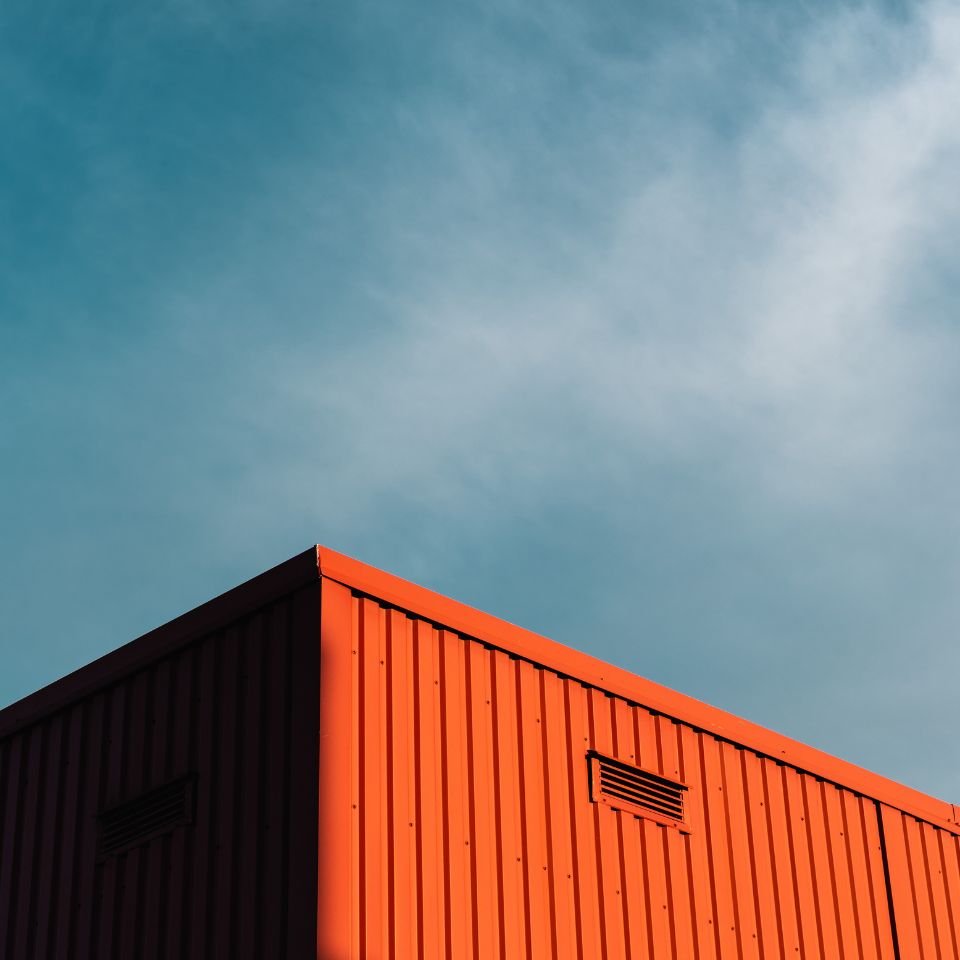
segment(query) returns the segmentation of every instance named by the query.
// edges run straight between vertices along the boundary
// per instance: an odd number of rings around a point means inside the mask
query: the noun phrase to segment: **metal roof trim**
[[[299,554],[79,668],[0,710],[0,738],[7,737],[41,718],[66,707],[95,691],[273,600],[289,594],[319,579],[315,546]]]
[[[495,647],[688,724],[803,771],[889,805],[960,836],[957,808],[951,804],[708,704],[403,579],[322,546],[316,546],[319,575]]]

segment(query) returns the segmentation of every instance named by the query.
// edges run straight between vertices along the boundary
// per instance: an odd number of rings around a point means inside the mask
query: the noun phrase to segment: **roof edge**
[[[0,710],[0,738],[6,737],[52,713],[65,708],[125,675],[166,655],[274,600],[319,579],[316,548],[312,547],[295,556],[106,654]]]
[[[319,575],[538,664],[644,706],[813,775],[893,807],[960,836],[960,808],[820,750],[586,654],[325,547],[316,546]]]

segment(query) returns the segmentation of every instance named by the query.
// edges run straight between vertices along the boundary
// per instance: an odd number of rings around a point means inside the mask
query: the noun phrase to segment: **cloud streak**
[[[310,39],[295,67],[264,58],[223,132],[230,163],[203,105],[184,78],[140,153],[125,154],[106,93],[97,124],[82,126],[92,169],[130,171],[129,178],[98,178],[84,198],[83,264],[114,250],[111,299],[77,297],[61,309],[105,319],[94,340],[48,356],[7,383],[8,400],[32,409],[45,452],[24,459],[18,489],[61,482],[55,451],[67,433],[81,463],[62,505],[49,493],[50,525],[92,550],[99,533],[74,518],[121,513],[101,547],[99,572],[131,553],[187,605],[200,575],[216,569],[223,586],[316,538],[840,754],[957,799],[960,779],[941,765],[955,721],[958,496],[956,266],[960,205],[954,171],[960,167],[960,15],[947,3],[927,3],[902,16],[873,5],[726,3],[689,17],[675,6],[505,3],[405,14],[399,40],[389,7],[373,3],[317,24],[296,3],[273,17],[257,5],[258,26],[288,54],[294,32]],[[208,4],[186,24],[201,54],[205,30],[232,70],[247,58],[242,35]],[[135,88],[142,60],[130,56],[116,84]],[[152,626],[119,612],[103,630]],[[244,111],[258,96],[266,136]],[[52,284],[33,303],[54,314]],[[138,587],[138,617],[155,616]],[[66,372],[73,391],[57,417]],[[159,252],[144,270],[138,251]]]
[[[642,112],[611,111],[610,128],[587,121],[609,157],[572,186],[572,204],[585,210],[582,221],[539,223],[534,204],[511,207],[511,195],[537,189],[538,159],[551,154],[551,138],[535,139],[510,153],[494,129],[464,130],[454,107],[430,115],[453,171],[431,169],[410,207],[398,200],[382,222],[405,276],[373,294],[389,303],[390,329],[343,352],[307,354],[291,384],[292,405],[334,414],[359,456],[344,460],[344,487],[376,497],[377,475],[392,488],[400,461],[423,490],[441,487],[492,440],[502,451],[479,472],[491,482],[515,483],[525,445],[537,448],[523,483],[550,486],[557,471],[580,467],[583,448],[610,443],[628,461],[642,450],[684,459],[719,444],[731,451],[731,467],[762,496],[846,505],[866,475],[898,469],[932,429],[950,386],[953,332],[911,310],[929,256],[942,256],[958,214],[951,187],[960,144],[954,108],[960,87],[958,19],[947,7],[928,7],[915,25],[887,24],[872,13],[850,15],[806,37],[787,90],[776,91],[737,135],[705,143],[690,135],[690,117],[666,124]],[[634,149],[658,122],[660,163],[634,162]],[[617,65],[617,83],[628,92],[648,76],[650,65]],[[398,455],[398,447],[429,453],[417,462]],[[500,82],[509,92],[520,85],[508,67]],[[603,85],[605,62],[599,57],[591,74]],[[852,64],[865,68],[871,79],[851,78]],[[378,470],[378,456],[394,466]]]
[[[629,92],[652,80],[650,62],[619,62],[611,79],[604,58],[580,49],[580,70],[620,106],[605,108],[589,85],[575,97],[592,139],[603,145],[569,181],[570,221],[539,220],[537,203],[514,202],[539,191],[538,172],[555,150],[550,133],[507,148],[495,128],[466,126],[453,107],[432,132],[452,165],[423,209],[401,208],[387,228],[408,273],[387,295],[394,324],[388,333],[320,359],[310,354],[290,381],[291,405],[324,425],[318,448],[336,451],[332,460],[312,461],[336,504],[346,504],[343,527],[323,517],[335,539],[356,539],[355,518],[405,509],[464,531],[471,546],[491,531],[510,557],[510,524],[568,525],[571,511],[592,519],[567,549],[609,551],[586,575],[601,603],[619,609],[589,641],[598,652],[841,751],[933,786],[929,754],[911,758],[904,732],[936,734],[953,709],[948,673],[912,666],[916,655],[955,668],[957,496],[952,483],[960,457],[952,425],[958,335],[947,317],[916,310],[918,300],[937,300],[938,279],[929,272],[959,230],[954,173],[960,161],[960,18],[948,6],[930,5],[907,25],[866,9],[818,23],[787,56],[793,62],[782,87],[761,96],[754,114],[732,132],[705,137],[693,110],[672,120],[630,109]],[[503,54],[478,72],[501,81],[507,96],[550,98],[525,86]],[[583,643],[592,624],[562,601],[548,626],[572,643]],[[651,573],[651,528],[661,551],[684,537],[700,547],[678,550],[684,561]],[[573,579],[541,554],[520,576]],[[627,629],[628,596],[656,606]],[[412,534],[414,553],[437,551],[435,531]],[[676,619],[667,652],[657,648],[671,611]],[[904,750],[894,758],[877,743],[878,734]],[[703,544],[690,523],[717,527]],[[960,781],[937,784],[960,794]],[[680,44],[674,57],[697,56]]]

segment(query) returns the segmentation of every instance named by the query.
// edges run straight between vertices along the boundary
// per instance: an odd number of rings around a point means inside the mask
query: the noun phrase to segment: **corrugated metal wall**
[[[318,589],[314,586],[275,603],[148,666],[0,742],[0,955],[7,960],[154,958],[261,958],[311,954],[314,935],[315,859],[308,846],[315,834],[316,750],[317,671]],[[196,772],[196,822],[98,864],[95,815],[115,802],[188,772]]]
[[[916,819],[886,805],[881,805],[884,839],[890,869],[891,893],[902,957],[936,958],[940,960],[960,960],[960,837]]]
[[[367,599],[353,597],[350,601],[353,739],[343,768],[352,770],[350,852],[355,864],[351,885],[349,951],[353,957],[560,958],[872,958],[895,959],[877,803],[618,698]],[[589,802],[587,750],[619,757],[689,784],[689,835]],[[936,854],[951,870],[929,908],[947,916],[945,901],[957,899],[956,837],[925,837],[919,854],[922,827],[914,822],[910,856],[929,871]],[[942,943],[938,953],[927,942],[922,952],[901,951],[899,957],[954,957]]]

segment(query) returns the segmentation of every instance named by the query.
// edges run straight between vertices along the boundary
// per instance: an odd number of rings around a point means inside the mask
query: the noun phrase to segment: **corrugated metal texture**
[[[342,877],[340,909],[328,913],[344,932],[327,940],[323,957],[597,958],[895,958],[876,802],[615,696],[325,582],[324,604],[340,602],[350,631],[346,690],[352,733],[342,760],[347,790],[329,792],[341,809],[342,843],[333,860],[321,848],[321,867]],[[690,835],[590,802],[587,756],[591,749],[687,783]],[[347,857],[354,863],[349,883],[341,868]]]
[[[0,946],[4,960],[47,958],[192,958],[308,955],[314,937],[315,853],[302,848],[315,837],[316,771],[317,655],[318,589],[315,585],[262,608],[151,663],[0,740]],[[196,774],[195,822],[116,856],[98,860],[96,814],[123,800],[188,773]]]
[[[315,559],[325,583],[336,582],[467,636],[471,636],[533,662],[669,716],[794,767],[901,810],[955,834],[960,834],[960,811],[958,807],[737,716],[507,622],[324,547],[317,547]],[[571,563],[578,563],[575,550],[571,555]]]
[[[890,874],[890,893],[902,957],[928,960],[960,960],[960,838],[952,834],[885,805],[881,805],[883,834]]]

